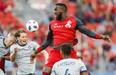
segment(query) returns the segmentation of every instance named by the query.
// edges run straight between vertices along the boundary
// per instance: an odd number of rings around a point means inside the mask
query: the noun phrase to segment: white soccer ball
[[[39,27],[38,22],[35,20],[30,20],[28,21],[27,21],[26,25],[26,29],[31,32],[37,31]]]

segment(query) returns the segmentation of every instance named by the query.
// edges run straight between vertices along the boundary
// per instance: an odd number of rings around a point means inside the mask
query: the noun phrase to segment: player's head
[[[72,47],[70,44],[63,44],[61,47],[60,51],[63,56],[70,56]]]
[[[17,40],[17,42],[21,45],[26,45],[27,43],[28,36],[27,35],[26,31],[22,30],[18,30],[15,34],[15,36]]]
[[[57,3],[56,5],[55,3],[54,14],[55,19],[60,20],[62,19],[62,15],[65,14],[66,14],[67,10],[67,6],[65,4],[61,3]]]
[[[16,40],[13,33],[10,33],[5,37],[4,42],[6,46],[11,46],[14,42],[15,44]]]

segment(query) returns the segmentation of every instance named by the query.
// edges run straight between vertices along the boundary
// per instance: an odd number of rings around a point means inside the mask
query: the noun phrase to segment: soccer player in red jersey
[[[71,45],[72,46],[74,45],[75,41],[75,36],[76,30],[77,30],[86,35],[92,38],[98,39],[102,39],[108,41],[110,41],[109,37],[104,35],[97,34],[87,29],[79,19],[71,16],[67,16],[67,6],[65,4],[61,3],[57,3],[55,6],[54,11],[54,18],[55,18],[54,20],[50,22],[49,29],[49,31],[46,39],[43,43],[31,56],[31,61],[33,61],[33,60],[38,53],[48,47],[51,43],[53,40],[54,46],[54,51],[53,49],[50,53],[50,55],[43,69],[42,75],[50,75],[51,70],[54,63],[62,59],[62,57],[60,53],[60,46],[61,48],[62,44],[67,43]],[[71,57],[73,58],[77,58],[76,53],[72,48],[72,50]]]

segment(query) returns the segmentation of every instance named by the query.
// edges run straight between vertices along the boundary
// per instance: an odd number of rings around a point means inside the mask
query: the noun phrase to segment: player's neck
[[[63,56],[63,60],[64,59],[70,58],[70,56]]]
[[[23,44],[19,42],[18,43],[20,46],[24,46],[28,43]]]
[[[65,15],[62,15],[62,17],[61,21],[63,21],[67,18],[67,14],[63,14]]]

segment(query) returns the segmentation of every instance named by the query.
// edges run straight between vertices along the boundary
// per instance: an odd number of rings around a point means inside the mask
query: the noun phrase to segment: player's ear
[[[61,56],[63,54],[61,49],[60,52]]]
[[[63,12],[66,12],[65,9],[60,10]]]

